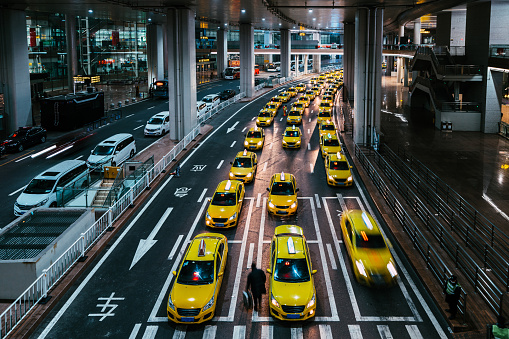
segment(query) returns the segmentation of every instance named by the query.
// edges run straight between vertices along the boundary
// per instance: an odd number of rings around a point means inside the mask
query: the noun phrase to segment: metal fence
[[[109,114],[105,117],[99,119],[88,124],[84,125],[83,129],[88,132],[96,129],[100,127],[113,122],[122,118],[123,113],[121,109],[116,109],[108,112]]]
[[[219,105],[203,114],[199,116],[198,117],[198,123],[200,124],[207,120],[221,110],[226,107],[234,103],[235,103],[242,98],[246,96],[246,92],[242,92],[227,100],[220,103]]]

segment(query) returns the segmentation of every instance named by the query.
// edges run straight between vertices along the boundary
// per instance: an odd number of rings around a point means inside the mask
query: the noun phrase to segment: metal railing
[[[209,119],[209,118],[217,113],[224,108],[234,103],[235,103],[242,98],[246,96],[246,92],[242,92],[227,100],[220,103],[219,105],[203,114],[198,116],[198,123],[200,124]]]
[[[370,150],[370,154],[380,170],[382,171],[424,225],[429,233],[438,241],[440,248],[454,261],[456,269],[461,272],[467,281],[473,288],[478,295],[484,300],[490,309],[497,316],[503,313],[508,314],[509,308],[509,303],[504,303],[504,297],[506,293],[499,288],[500,282],[493,280],[486,272],[467,252],[455,239],[448,230],[448,225],[444,226],[439,220],[437,215],[429,209],[427,203],[423,202],[417,195],[394,170],[378,152]],[[361,157],[361,151],[356,149],[356,157]]]
[[[99,119],[90,123],[85,124],[83,128],[86,131],[91,131],[96,129],[107,124],[115,121],[121,119],[123,114],[121,109],[115,109],[108,112],[111,113],[107,116]]]

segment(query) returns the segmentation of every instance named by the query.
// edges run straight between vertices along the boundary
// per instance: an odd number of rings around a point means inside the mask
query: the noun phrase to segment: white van
[[[86,162],[89,167],[97,167],[102,166],[98,169],[102,169],[106,166],[117,166],[121,164],[126,160],[133,157],[136,152],[136,147],[134,138],[131,134],[125,133],[121,133],[108,138],[97,145],[92,151]]]
[[[206,103],[207,108],[207,112],[208,111],[214,108],[219,105],[220,101],[220,96],[217,94],[210,94],[203,97],[202,101]]]
[[[149,136],[156,135],[161,136],[168,132],[170,128],[170,122],[169,111],[163,111],[153,116],[148,120],[144,130],[144,135]]]
[[[197,116],[199,116],[207,112],[207,104],[205,102],[201,101],[197,101]]]
[[[34,178],[30,182],[17,199],[14,205],[14,215],[19,216],[33,208],[40,207],[53,207],[60,206],[67,202],[75,191],[70,188],[78,189],[86,187],[88,183],[88,175],[86,175],[88,168],[84,160],[66,160],[56,165],[41,173]],[[69,187],[69,189],[61,189],[65,186]]]

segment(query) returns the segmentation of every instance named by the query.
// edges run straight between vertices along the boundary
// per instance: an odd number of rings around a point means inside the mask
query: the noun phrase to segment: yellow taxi
[[[291,107],[291,110],[296,110],[302,113],[303,114],[305,110],[306,106],[301,102],[297,101],[293,103]]]
[[[269,112],[271,113],[273,117],[276,116],[279,106],[277,103],[269,102],[264,107],[260,112],[262,111]]]
[[[334,86],[335,85],[331,85],[330,87],[325,90],[324,95],[325,96],[333,96],[335,95],[337,90]]]
[[[320,77],[312,77],[310,80],[310,84],[316,84],[318,82],[319,78]]]
[[[246,137],[244,143],[244,147],[247,149],[251,150],[255,150],[262,149],[264,144],[264,133],[263,129],[262,129],[255,127],[254,128],[250,128],[246,135]]]
[[[308,97],[310,101],[315,99],[316,95],[316,93],[312,90],[307,90],[303,96]]]
[[[320,74],[318,81],[319,80],[325,81],[326,79],[326,75],[327,74],[324,73]]]
[[[293,321],[305,320],[315,316],[316,308],[316,293],[313,276],[318,271],[312,269],[312,264],[307,243],[301,227],[294,225],[282,225],[275,228],[275,232],[271,243],[270,254],[271,252],[270,267],[266,270],[270,275],[269,283],[270,307],[270,314],[277,319]]]
[[[217,228],[227,228],[236,226],[239,218],[243,202],[245,192],[244,185],[241,181],[233,180],[226,180],[221,182],[220,182],[211,200],[206,213],[205,224],[210,227]]]
[[[394,285],[397,281],[398,274],[395,263],[386,240],[382,234],[377,224],[371,215],[360,210],[350,210],[342,213],[341,220],[341,226],[343,237],[343,241],[352,262],[352,267],[357,281],[362,284],[371,287],[389,287]]]
[[[309,107],[310,103],[310,101],[309,96],[308,98],[305,94],[301,96],[300,96],[297,102],[298,103],[302,103],[306,108]]]
[[[283,148],[300,148],[301,146],[301,139],[302,133],[300,129],[300,128],[293,126],[292,127],[288,127],[286,128],[284,133],[283,134],[282,144]]]
[[[273,113],[268,111],[261,111],[258,115],[257,119],[256,120],[256,125],[259,126],[269,126],[273,123],[274,117]]]
[[[322,102],[326,102],[333,103],[334,99],[334,97],[330,95],[324,94],[322,98]]]
[[[300,83],[295,87],[299,93],[301,93],[305,91],[307,87],[306,84],[302,83]]]
[[[296,186],[296,182],[295,177],[291,174],[282,172],[273,175],[271,179],[269,188],[267,188],[269,195],[267,203],[267,207],[270,214],[281,216],[287,216],[295,214],[297,211],[298,206],[297,193],[299,189]]]
[[[314,92],[315,96],[315,97],[321,95],[321,88],[317,86],[313,86],[311,90]]]
[[[286,91],[289,95],[290,94],[291,97],[295,97],[297,95],[298,91],[299,90],[295,87],[291,87]]]
[[[272,98],[271,99],[269,102],[270,103],[276,104],[278,109],[279,109],[282,104],[282,103],[281,99],[277,96],[276,96]]]
[[[228,248],[227,240],[224,235],[215,233],[202,233],[194,238],[191,242],[177,271],[172,272],[176,278],[168,297],[167,308],[167,318],[175,323],[196,324],[212,319],[216,309],[216,305],[222,282],[227,260]]]
[[[291,99],[291,95],[285,91],[286,92],[282,92],[276,97],[279,98],[282,103],[286,103],[287,102]]]
[[[332,120],[332,115],[331,111],[319,111],[317,118],[317,123],[319,124],[324,121],[331,120]]]
[[[234,180],[238,180],[247,183],[254,181],[255,176],[257,169],[257,156],[254,152],[250,152],[246,150],[242,152],[238,152],[233,162],[230,162],[231,166],[229,174],[229,179]]]
[[[333,104],[329,101],[323,101],[319,104],[319,108],[318,108],[320,112],[332,112],[333,106]]]
[[[299,109],[292,108],[288,114],[287,119],[287,123],[292,125],[301,124],[302,122],[302,111],[298,110]]]
[[[324,135],[331,134],[336,134],[336,128],[334,124],[331,120],[326,120],[328,121],[324,121],[319,124],[319,135],[320,137]]]
[[[319,80],[317,84],[320,88],[326,88],[327,86],[325,81],[323,80]]]
[[[345,155],[339,152],[337,153],[331,153],[326,156],[325,161],[325,166],[327,181],[328,184],[332,186],[351,186],[353,183],[353,179],[351,171],[352,166],[350,166],[347,160]]]
[[[341,152],[341,145],[337,136],[337,134],[332,134],[328,133],[328,134],[320,136],[320,148],[323,159],[324,158],[329,154],[334,153]]]

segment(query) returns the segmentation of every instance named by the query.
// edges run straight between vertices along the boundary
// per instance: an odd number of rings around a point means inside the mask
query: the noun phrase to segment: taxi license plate
[[[277,214],[286,214],[289,212],[285,211],[277,211]]]
[[[300,315],[298,314],[288,314],[287,317],[289,319],[299,319],[300,317]]]
[[[226,224],[222,223],[216,223],[215,226],[220,227],[222,227]]]
[[[251,149],[255,149],[257,147],[255,146],[250,146]]]
[[[194,322],[195,320],[195,318],[193,317],[181,317],[181,321],[184,322]]]

